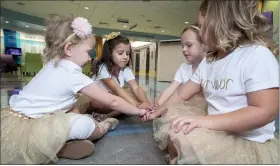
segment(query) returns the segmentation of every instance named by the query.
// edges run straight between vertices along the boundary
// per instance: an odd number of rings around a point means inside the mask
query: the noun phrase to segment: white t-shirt
[[[187,63],[182,63],[177,71],[175,75],[174,80],[179,82],[181,83],[185,83],[191,78],[193,73],[192,72],[192,65],[186,64]]]
[[[97,78],[95,75],[92,78],[94,82],[98,84],[101,88],[106,89],[108,91],[110,91],[106,86],[101,80],[104,79],[111,78],[122,87],[124,86],[125,82],[127,82],[131,80],[135,79],[135,77],[132,71],[129,67],[127,67],[120,71],[118,78],[118,79],[114,76],[111,75],[108,71],[106,66],[104,65],[100,65],[98,76]]]
[[[246,93],[271,88],[279,87],[279,65],[276,59],[270,50],[263,46],[259,45],[248,45],[236,49],[224,58],[214,62],[209,62],[204,58],[198,67],[198,68],[191,79],[192,81],[201,85],[208,104],[208,114],[211,115],[228,113],[248,106]],[[275,125],[274,127],[274,121],[260,128],[239,134],[245,139],[262,143],[274,137]]]
[[[75,94],[80,90],[90,84],[93,83],[92,79],[88,77],[82,73],[82,68],[76,64],[71,61],[66,60],[62,59],[56,68],[52,62],[47,63],[40,71],[23,89],[18,95],[11,96],[10,100],[10,104],[11,108],[15,111],[20,112],[30,117],[36,118],[48,113],[52,113],[56,111],[61,111],[65,112],[72,108],[76,102]]]

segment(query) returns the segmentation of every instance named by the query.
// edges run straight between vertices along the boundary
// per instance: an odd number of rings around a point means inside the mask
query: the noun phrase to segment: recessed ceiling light
[[[5,23],[9,23],[9,21],[5,21]]]
[[[185,24],[186,24],[190,23],[186,21]]]
[[[46,29],[43,30],[46,31]]]
[[[161,32],[165,32],[163,29]]]
[[[27,24],[26,27],[29,27]]]
[[[84,8],[87,10],[90,8],[86,7]]]
[[[124,27],[126,28],[128,26],[125,25]]]

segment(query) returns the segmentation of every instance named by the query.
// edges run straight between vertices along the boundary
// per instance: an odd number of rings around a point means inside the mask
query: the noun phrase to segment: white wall
[[[157,66],[158,68],[157,73],[157,77],[158,81],[169,81],[171,82],[173,80],[175,73],[181,64],[185,62],[185,58],[183,56],[182,51],[182,47],[179,41],[175,42],[165,43],[161,43],[159,44],[158,53],[158,62]]]

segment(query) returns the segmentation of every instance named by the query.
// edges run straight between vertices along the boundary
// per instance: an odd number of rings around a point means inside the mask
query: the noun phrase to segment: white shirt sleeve
[[[111,77],[111,76],[108,71],[106,66],[105,65],[101,65],[99,70],[98,77],[100,79],[112,78]]]
[[[125,82],[127,82],[131,80],[135,79],[135,78],[134,74],[133,74],[131,69],[128,67],[127,66],[124,70],[123,75]]]
[[[76,70],[71,73],[70,72],[69,78],[70,76],[69,82],[71,90],[75,93],[79,92],[81,89],[87,86],[92,83],[93,83],[93,80],[79,71]]]
[[[182,67],[182,64],[178,69],[176,73],[175,74],[174,80],[179,82],[182,83],[183,83],[184,79],[183,81],[183,75],[181,71]]]
[[[206,58],[204,58],[198,66],[196,70],[193,74],[191,80],[192,81],[198,84],[201,84],[202,74],[203,71],[206,67]]]
[[[244,65],[243,76],[245,87],[246,93],[250,92],[267,89],[271,88],[275,88],[279,87],[279,65],[275,57],[272,53],[268,48],[262,46],[258,46],[256,49],[250,56],[247,64]]]

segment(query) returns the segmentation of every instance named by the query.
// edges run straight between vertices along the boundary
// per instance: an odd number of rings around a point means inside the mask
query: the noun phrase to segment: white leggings
[[[70,121],[70,126],[71,126],[68,138],[68,140],[81,139],[85,139],[89,138],[94,131],[96,126],[94,121],[90,117],[80,114],[76,114],[78,115],[73,116],[71,120]]]

